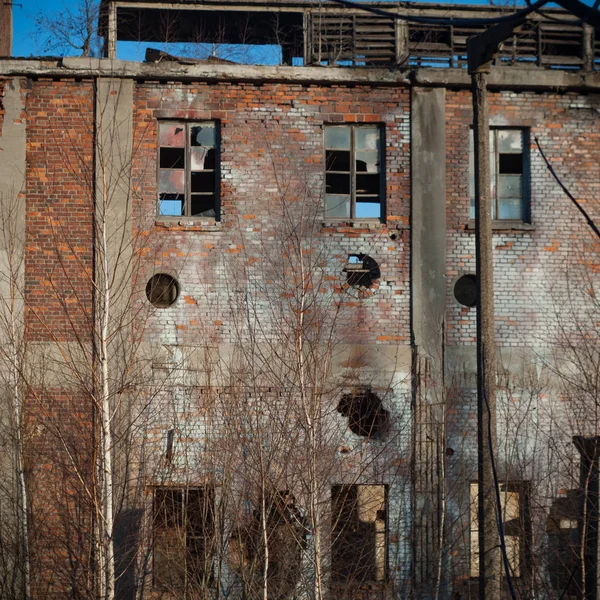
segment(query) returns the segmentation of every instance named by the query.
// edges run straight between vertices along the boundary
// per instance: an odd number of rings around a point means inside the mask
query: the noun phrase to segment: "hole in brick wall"
[[[171,275],[160,273],[151,277],[146,286],[146,295],[151,304],[158,308],[166,308],[170,306],[176,301],[179,294],[179,286],[176,280]]]
[[[375,260],[367,255],[363,254],[350,254],[345,270],[346,274],[346,280],[348,284],[353,287],[359,287],[370,288],[376,280],[380,279],[381,275],[379,266]]]
[[[389,418],[389,413],[384,409],[380,398],[368,388],[363,388],[342,396],[336,410],[344,416],[348,418],[348,426],[354,434],[364,437],[379,437],[385,431]]]
[[[459,278],[456,282],[454,288],[454,296],[457,301],[464,306],[471,307],[475,307],[477,303],[477,285],[476,276],[472,274],[467,274]]]

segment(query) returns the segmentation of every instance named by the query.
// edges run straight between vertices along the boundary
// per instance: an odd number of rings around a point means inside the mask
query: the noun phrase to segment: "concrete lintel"
[[[0,60],[0,76],[18,74],[26,76],[53,77],[101,77],[161,80],[201,81],[206,80],[253,81],[303,83],[386,85],[405,85],[409,83],[406,71],[395,69],[382,69],[335,67],[298,67],[280,66],[208,64],[184,65],[176,62],[146,63],[106,59],[80,58],[65,57],[59,60],[46,60],[42,58],[34,60],[14,59]]]
[[[77,77],[102,77],[191,81],[242,81],[338,84],[388,86],[404,86],[410,83],[425,87],[470,88],[470,78],[466,69],[427,68],[410,71],[396,68],[342,67],[306,67],[208,64],[184,65],[176,62],[144,63],[112,59],[78,58],[46,59],[42,57],[38,59],[22,59],[16,58],[0,59],[0,76]],[[492,67],[488,82],[490,89],[569,90],[600,90],[600,72],[569,72],[539,68],[501,67]]]
[[[548,91],[575,89],[588,90],[600,90],[600,72],[570,72],[555,70],[547,70],[540,68],[492,67],[488,79],[488,89],[516,89]],[[422,86],[456,88],[471,88],[471,79],[466,69],[451,69],[419,69],[412,72],[413,83]]]

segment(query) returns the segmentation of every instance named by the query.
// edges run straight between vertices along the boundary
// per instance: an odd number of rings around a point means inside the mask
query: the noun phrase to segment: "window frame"
[[[512,579],[524,580],[528,578],[532,572],[531,553],[532,526],[530,500],[530,481],[525,480],[511,479],[497,482],[500,488],[500,494],[518,494],[518,508],[519,514],[517,519],[505,520],[505,514],[502,519],[505,538],[517,537],[519,541],[518,572],[511,572]],[[471,481],[469,487],[469,535],[470,539],[469,576],[472,580],[479,580],[479,564],[473,562],[473,548],[477,548],[475,555],[479,555],[478,544],[479,521],[478,514],[478,481]],[[515,533],[515,525],[514,521],[518,521],[517,530]],[[507,575],[502,567],[502,577]],[[504,507],[506,512],[506,499]]]
[[[366,584],[386,584],[389,578],[389,485],[382,483],[360,484],[336,484],[331,486],[331,524],[332,538],[330,551],[332,579],[332,584],[351,583],[359,585]],[[383,488],[385,518],[383,520],[384,527],[383,536],[384,555],[383,562],[383,576],[379,578],[362,577],[354,570],[345,577],[341,576],[336,570],[335,554],[340,551],[340,547],[336,548],[336,544],[343,544],[343,534],[354,533],[356,528],[355,524],[348,522],[344,523],[347,529],[342,525],[340,530],[339,522],[343,512],[336,510],[337,502],[344,493],[345,488],[347,497],[351,488],[356,488],[356,508],[352,507],[352,510],[358,510],[358,490],[362,487],[376,487]],[[370,567],[375,571],[378,569],[375,561]],[[343,562],[347,565],[351,562],[344,558]],[[361,552],[361,558],[364,563],[365,557]],[[379,533],[375,531],[375,537]],[[368,546],[365,541],[364,547]],[[376,518],[376,522],[381,520]]]
[[[386,132],[385,123],[324,123],[323,128],[323,138],[324,160],[323,201],[325,220],[338,222],[351,221],[368,221],[385,222],[386,212]],[[356,192],[356,147],[355,142],[356,138],[355,129],[373,127],[378,130],[379,172],[379,201],[380,213],[378,217],[362,217],[356,216],[357,197]],[[336,149],[327,147],[326,138],[326,132],[327,128],[350,128],[350,189],[348,194],[350,198],[350,216],[329,216],[327,209],[327,173],[344,174],[348,172],[329,171],[327,163],[327,151]]]
[[[490,126],[488,131],[495,133],[490,141],[490,155],[494,156],[493,164],[490,165],[490,200],[493,224],[531,224],[531,175],[530,128],[521,126]],[[499,186],[499,156],[497,138],[497,131],[521,131],[522,152],[521,195],[521,218],[499,218],[500,199],[498,194]],[[470,178],[475,176],[474,169],[474,131],[472,126],[469,131],[469,212],[470,221],[475,219],[475,181]]]
[[[221,121],[216,119],[201,119],[185,120],[174,118],[162,118],[157,120],[157,142],[156,179],[157,183],[156,218],[160,220],[190,220],[194,221],[201,220],[208,220],[221,221],[221,195],[220,191],[221,175]],[[170,124],[179,124],[183,126],[186,132],[184,152],[185,159],[184,176],[184,192],[183,215],[177,215],[161,214],[160,210],[161,206],[160,175],[161,170],[177,170],[160,167],[160,154],[161,150],[160,139],[160,126],[165,123]],[[191,215],[191,198],[192,194],[191,187],[191,158],[190,127],[203,124],[213,124],[215,133],[214,140],[215,162],[213,171],[214,177],[215,216]]]
[[[214,560],[212,544],[216,536],[215,505],[215,487],[210,485],[181,486],[160,485],[152,487],[152,584],[154,588],[165,589],[173,587],[182,588],[190,584],[189,572],[194,569],[196,564],[190,554],[189,541],[202,540],[204,563],[211,563],[204,575],[207,581],[212,581],[214,577]],[[177,530],[181,531],[184,555],[177,557],[177,562],[183,561],[183,572],[185,576],[181,582],[173,582],[172,586],[165,582],[159,580],[156,564],[158,531],[172,538],[176,534]],[[205,528],[203,534],[199,535],[191,530],[188,510],[190,493],[200,492],[206,501],[206,509],[212,518]],[[157,497],[158,492],[178,494],[178,501],[181,508],[181,514],[175,516],[176,523],[167,523],[169,515],[165,514],[163,523],[159,514],[159,501]],[[190,585],[196,585],[193,580]]]

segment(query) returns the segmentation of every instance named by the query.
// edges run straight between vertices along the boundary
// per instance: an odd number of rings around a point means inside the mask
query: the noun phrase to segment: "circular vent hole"
[[[467,274],[459,278],[455,284],[454,289],[454,297],[461,305],[469,307],[475,307],[477,303],[477,283],[476,276],[472,274]]]
[[[170,275],[161,273],[153,276],[148,282],[146,286],[146,295],[151,304],[158,308],[166,308],[170,306],[176,301],[179,294],[179,286],[177,281]]]

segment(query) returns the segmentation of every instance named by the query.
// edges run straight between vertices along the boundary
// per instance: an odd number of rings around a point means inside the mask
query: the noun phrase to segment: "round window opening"
[[[475,307],[477,303],[477,283],[476,276],[472,274],[467,274],[459,278],[456,282],[454,288],[454,297],[461,305],[469,307]]]
[[[376,280],[380,279],[381,275],[379,266],[375,260],[367,255],[363,254],[349,254],[347,265],[345,269],[346,273],[346,280],[348,285],[354,287],[359,287],[370,288]]]
[[[169,307],[176,301],[179,294],[179,286],[176,280],[171,275],[159,273],[151,277],[146,286],[146,295],[151,304],[158,308],[165,308]]]

